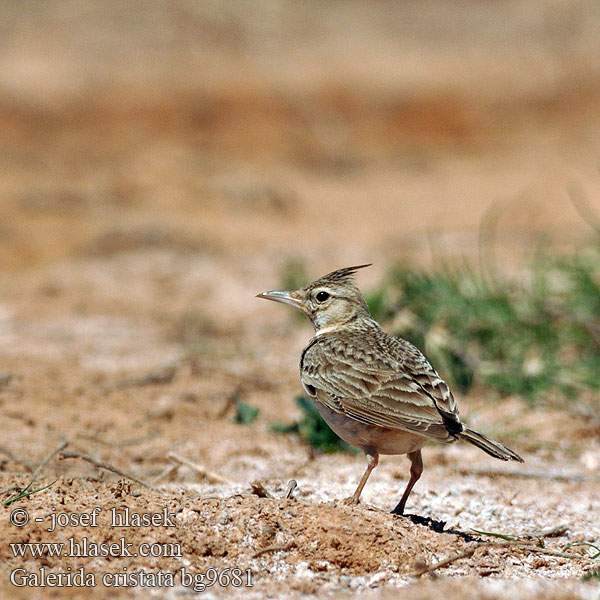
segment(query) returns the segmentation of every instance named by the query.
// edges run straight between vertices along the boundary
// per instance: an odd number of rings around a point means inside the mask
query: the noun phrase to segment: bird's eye
[[[316,296],[316,300],[319,302],[323,302],[327,300],[330,296],[329,292],[321,291],[319,292],[318,292]]]

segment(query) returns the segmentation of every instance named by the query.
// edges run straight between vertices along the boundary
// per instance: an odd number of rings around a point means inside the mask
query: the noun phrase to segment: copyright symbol
[[[26,509],[22,508],[15,508],[10,514],[9,519],[11,524],[17,527],[22,527],[26,525],[29,521],[29,515]]]

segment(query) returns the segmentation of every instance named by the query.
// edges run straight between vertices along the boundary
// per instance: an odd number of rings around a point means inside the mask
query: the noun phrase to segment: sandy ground
[[[437,257],[479,259],[482,229],[494,243],[483,248],[507,272],[516,272],[541,243],[566,252],[591,235],[585,206],[598,207],[600,180],[597,165],[600,124],[600,14],[594,2],[512,2],[475,5],[445,2],[305,3],[260,1],[249,11],[245,3],[167,3],[6,2],[0,10],[6,26],[0,35],[0,350],[0,488],[5,499],[26,486],[40,462],[64,441],[69,444],[45,463],[33,487],[53,486],[0,509],[0,594],[4,597],[178,597],[194,591],[184,576],[207,576],[203,597],[345,597],[359,593],[366,598],[600,598],[599,586],[579,579],[600,564],[591,547],[572,543],[600,543],[600,424],[569,406],[531,408],[515,397],[499,400],[480,390],[458,399],[465,421],[508,444],[525,457],[525,465],[504,465],[465,445],[425,448],[425,472],[409,500],[408,513],[446,523],[444,532],[389,513],[405,485],[409,465],[404,457],[383,457],[356,508],[345,505],[365,465],[362,455],[317,455],[293,437],[274,435],[268,425],[297,418],[298,358],[312,331],[282,307],[254,299],[256,292],[279,287],[285,262],[301,258],[314,278],[342,265],[374,262],[358,279],[363,290],[375,285],[397,260],[428,266]],[[9,582],[13,571],[90,574],[96,587],[17,587]],[[111,522],[111,510],[125,510],[159,515],[154,525],[121,527]],[[60,556],[15,556],[15,543],[66,543]],[[231,422],[235,397],[261,410],[249,427]],[[86,521],[51,527],[57,513],[90,515],[99,506],[96,528]],[[94,556],[90,543],[117,543],[113,556]],[[25,509],[30,522],[19,528],[8,521],[14,509]],[[68,556],[70,543],[81,544],[89,543],[86,557]],[[118,474],[64,452],[79,453],[123,472]],[[518,545],[472,531],[498,532],[519,540]],[[206,469],[208,476],[174,460],[173,455]],[[148,578],[143,584],[124,578],[142,570]],[[272,498],[251,492],[258,480]],[[299,486],[284,499],[291,478]]]

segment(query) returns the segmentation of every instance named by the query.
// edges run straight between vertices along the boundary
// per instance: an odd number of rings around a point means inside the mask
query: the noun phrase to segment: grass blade
[[[588,546],[596,550],[596,554],[595,554],[590,558],[595,559],[600,557],[600,548],[597,546],[591,543],[587,542],[574,542],[567,545],[563,548],[563,551],[576,546]]]
[[[478,534],[502,539],[506,541],[511,541],[515,542],[519,541],[518,539],[504,534],[492,532],[488,532],[471,528],[471,532],[472,531]]]
[[[57,478],[49,484],[45,486],[32,490],[28,491],[34,480],[30,481],[28,485],[15,496],[6,500],[1,504],[8,506],[17,501],[23,498],[47,489],[54,485],[58,479]]]

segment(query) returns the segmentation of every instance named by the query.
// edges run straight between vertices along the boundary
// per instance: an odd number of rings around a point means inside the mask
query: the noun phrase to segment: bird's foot
[[[404,514],[404,507],[397,505],[395,508],[390,511],[390,514],[398,515],[399,516],[403,516]]]
[[[355,506],[359,504],[359,499],[353,496],[351,496],[342,500],[342,504],[349,506]]]

